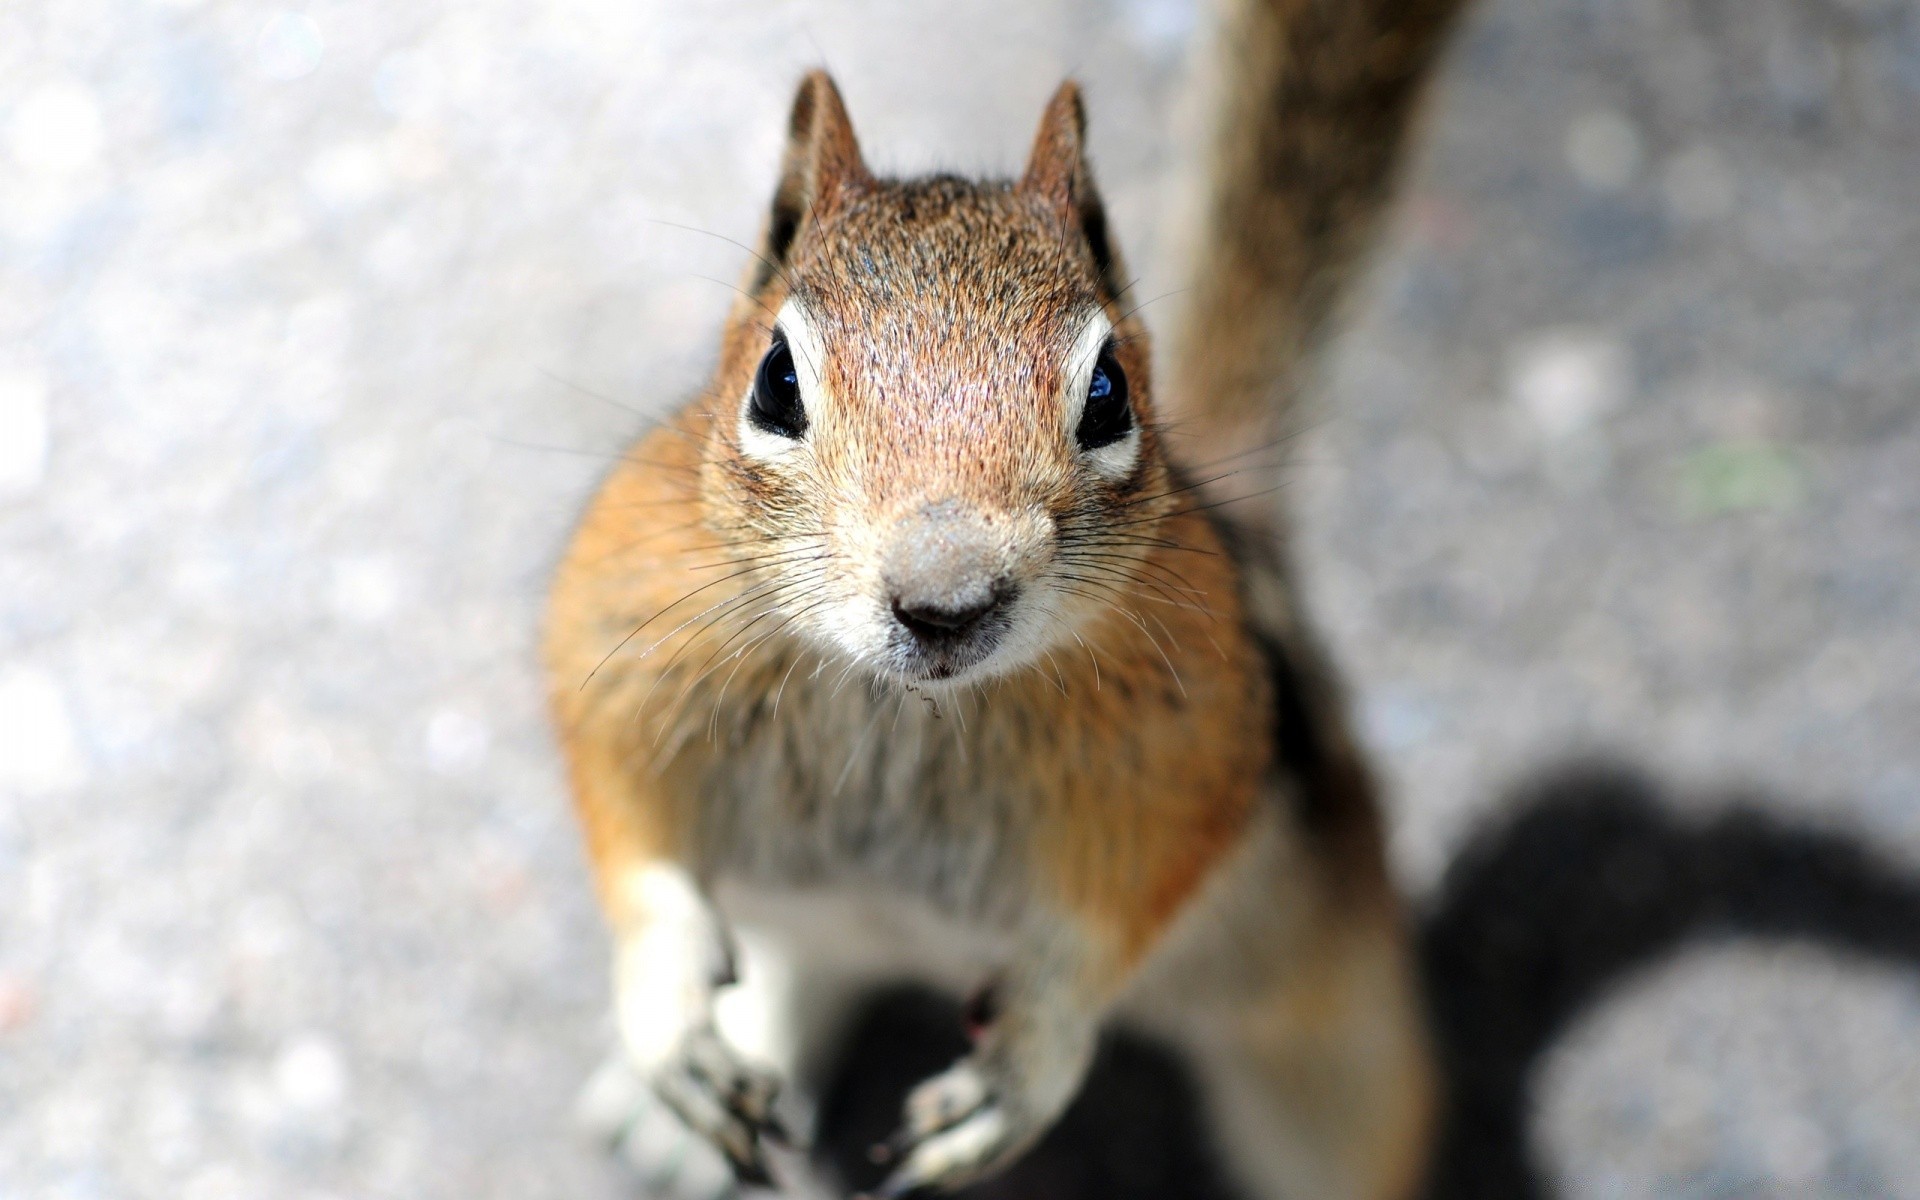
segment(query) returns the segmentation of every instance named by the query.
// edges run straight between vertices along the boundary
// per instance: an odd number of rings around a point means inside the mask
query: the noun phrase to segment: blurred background
[[[1012,172],[1059,77],[1086,81],[1099,177],[1147,296],[1181,286],[1168,217],[1195,150],[1189,89],[1210,24],[1203,0],[1029,0],[959,5],[492,0],[458,6],[65,0],[0,6],[0,1198],[620,1197],[630,1185],[567,1125],[571,1097],[607,1046],[605,948],[547,733],[532,648],[545,577],[590,486],[645,415],[696,387],[771,183],[792,83],[815,62],[836,71],[875,165]],[[1625,753],[1704,807],[1723,785],[1758,785],[1783,817],[1847,834],[1920,871],[1920,5],[1910,0],[1485,0],[1458,41],[1403,214],[1287,471],[1308,582],[1392,787],[1395,864],[1417,898],[1527,772],[1574,751]],[[1920,1196],[1920,980],[1815,947],[1736,941],[1693,949],[1640,974],[1564,1037],[1537,1074],[1535,1137],[1565,1196]],[[1164,329],[1177,297],[1145,310]]]

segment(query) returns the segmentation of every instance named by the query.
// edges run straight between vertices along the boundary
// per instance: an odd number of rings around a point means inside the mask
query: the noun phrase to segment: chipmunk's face
[[[908,183],[847,179],[785,246],[774,242],[753,300],[735,316],[716,406],[710,494],[735,528],[754,531],[754,568],[785,627],[822,650],[888,677],[915,683],[975,679],[1019,669],[1073,638],[1126,594],[1167,487],[1149,419],[1146,353],[1138,326],[1115,317],[1112,259],[1101,227],[1088,231],[1087,196],[1062,198],[1073,184],[1085,189],[1073,124],[1074,159],[1066,184],[1050,193],[1029,175],[1019,186],[980,185],[944,178]]]

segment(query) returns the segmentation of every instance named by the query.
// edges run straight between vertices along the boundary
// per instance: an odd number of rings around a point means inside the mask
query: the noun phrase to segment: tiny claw
[[[976,989],[966,1000],[963,1007],[963,1024],[968,1038],[978,1044],[998,1018],[1001,1005],[1001,988],[998,980],[989,980]]]
[[[748,1161],[732,1160],[732,1164],[736,1181],[743,1186],[773,1189],[777,1186],[775,1180],[765,1162],[757,1158]]]
[[[883,1165],[902,1159],[921,1139],[910,1127],[902,1127],[883,1141],[875,1144],[868,1151],[869,1161],[877,1165]]]
[[[926,1185],[909,1170],[903,1169],[887,1179],[871,1194],[872,1200],[900,1200],[921,1191]]]
[[[759,1122],[760,1132],[762,1137],[778,1145],[792,1149],[800,1149],[797,1140],[783,1120],[775,1113],[769,1112]]]

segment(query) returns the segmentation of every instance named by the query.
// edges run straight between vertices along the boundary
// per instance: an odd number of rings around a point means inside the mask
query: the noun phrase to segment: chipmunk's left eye
[[[1133,422],[1127,377],[1114,356],[1111,344],[1102,350],[1091,375],[1084,410],[1075,435],[1082,450],[1095,450],[1121,440],[1133,429]]]

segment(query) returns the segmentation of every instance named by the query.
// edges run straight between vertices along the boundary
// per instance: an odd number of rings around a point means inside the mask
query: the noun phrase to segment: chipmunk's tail
[[[1174,351],[1169,393],[1176,432],[1175,451],[1193,469],[1271,443],[1287,430],[1285,417],[1353,274],[1381,225],[1428,79],[1467,0],[1227,0],[1220,40],[1217,112],[1203,221],[1183,328]]]

